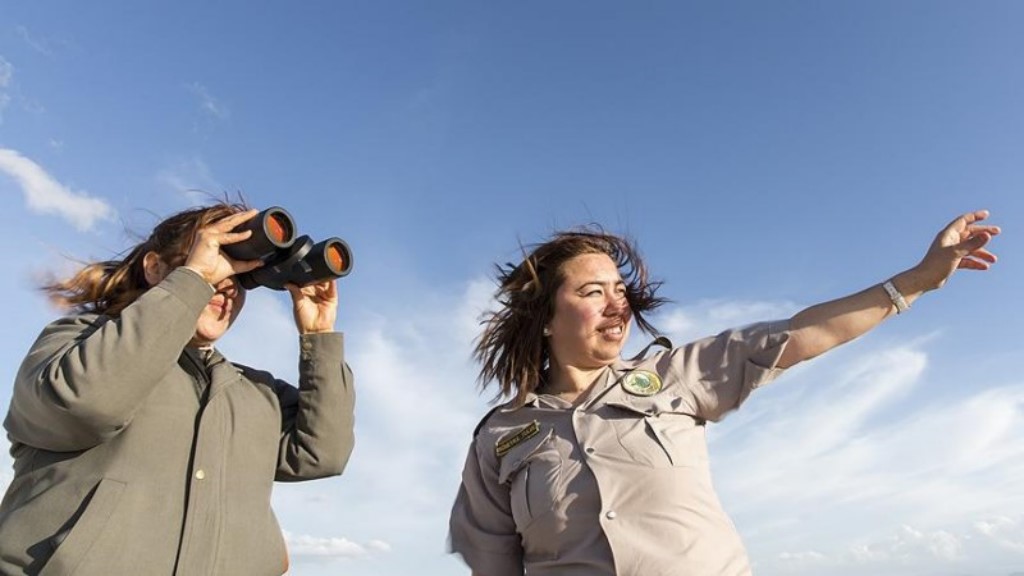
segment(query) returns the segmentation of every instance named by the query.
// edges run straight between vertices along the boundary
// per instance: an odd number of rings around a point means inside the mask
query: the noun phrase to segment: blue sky
[[[341,282],[341,318],[359,388],[358,447],[343,478],[278,488],[274,499],[293,554],[293,575],[469,574],[459,561],[444,554],[447,513],[472,429],[487,404],[475,391],[470,351],[479,311],[489,306],[491,264],[518,258],[518,244],[538,241],[555,229],[591,222],[634,236],[673,303],[655,320],[680,342],[727,326],[791,314],[800,307],[862,289],[916,263],[938,229],[960,212],[986,207],[1005,233],[992,244],[1002,261],[988,274],[964,273],[867,337],[831,354],[797,367],[711,431],[713,469],[723,501],[744,536],[759,575],[1007,575],[1024,570],[1024,380],[1019,373],[1022,269],[1020,261],[1024,141],[1024,5],[1016,2],[515,2],[197,2],[0,2],[0,192],[8,200],[0,220],[12,241],[0,287],[11,329],[0,337],[0,404],[6,405],[17,364],[40,328],[56,314],[31,287],[42,272],[70,270],[69,258],[110,258],[161,217],[215,194],[241,191],[253,206],[284,205],[313,237],[342,236],[355,251],[355,271]],[[296,345],[286,296],[258,289],[222,348],[230,357],[293,377]],[[0,486],[10,480],[9,458],[2,456]]]

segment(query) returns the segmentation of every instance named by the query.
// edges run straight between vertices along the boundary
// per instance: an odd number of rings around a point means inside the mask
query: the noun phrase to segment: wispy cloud
[[[182,194],[186,203],[190,205],[208,203],[213,196],[219,198],[224,189],[222,185],[216,178],[204,160],[199,157],[193,157],[180,160],[159,171],[156,176],[157,182],[162,186],[175,194]]]
[[[343,558],[357,558],[388,552],[392,549],[387,543],[379,540],[371,540],[362,544],[344,538],[332,537],[317,537],[308,535],[296,534],[284,530],[284,535],[290,556],[300,561],[305,560],[325,560]]]
[[[722,498],[744,535],[761,574],[901,575],[912,569],[923,574],[939,574],[942,567],[972,568],[974,574],[1001,574],[1001,562],[1024,562],[1024,549],[1013,545],[1022,541],[1016,520],[984,520],[1012,511],[1024,511],[1024,493],[1013,487],[1024,483],[1024,449],[1018,441],[1024,434],[1024,385],[963,391],[953,399],[933,400],[933,390],[949,389],[941,374],[929,371],[928,339],[902,346],[868,347],[860,344],[836,357],[819,359],[753,395],[746,407],[710,430],[713,466]]]
[[[222,103],[219,99],[212,95],[206,86],[197,82],[194,82],[188,85],[188,89],[197,99],[201,110],[207,115],[220,120],[230,117],[230,111],[226,105]]]
[[[16,32],[29,47],[45,56],[52,57],[54,53],[49,41],[35,36],[23,25],[16,26]]]
[[[0,148],[0,170],[14,179],[21,188],[29,209],[40,214],[53,214],[65,219],[79,230],[90,230],[97,221],[113,219],[115,212],[109,204],[84,192],[76,192],[61,184],[36,163],[22,155],[16,150]]]
[[[11,82],[12,78],[13,78],[14,68],[12,64],[0,55],[0,88],[7,88]]]
[[[14,68],[12,64],[0,55],[0,125],[3,121],[3,113],[10,102],[10,96],[8,93],[8,88],[11,84],[14,72]]]
[[[726,329],[760,321],[788,318],[800,308],[797,304],[790,302],[737,301],[709,299],[682,306],[671,306],[654,317],[655,325],[677,345],[715,334]]]

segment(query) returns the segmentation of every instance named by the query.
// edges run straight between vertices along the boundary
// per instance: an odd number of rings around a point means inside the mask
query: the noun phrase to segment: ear
[[[164,262],[157,252],[153,251],[149,251],[144,255],[143,262],[143,266],[145,278],[150,287],[154,286],[163,280],[169,272],[168,266]]]

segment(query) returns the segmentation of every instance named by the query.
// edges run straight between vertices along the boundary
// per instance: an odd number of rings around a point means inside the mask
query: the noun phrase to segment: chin
[[[198,327],[192,342],[202,345],[203,344],[212,344],[225,334],[229,326],[223,326],[211,327]]]

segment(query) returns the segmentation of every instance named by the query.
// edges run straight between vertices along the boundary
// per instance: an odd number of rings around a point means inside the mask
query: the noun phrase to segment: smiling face
[[[600,368],[617,360],[628,337],[632,315],[626,296],[626,289],[619,271],[612,259],[604,253],[592,253],[577,256],[566,261],[561,268],[562,281],[555,295],[554,313],[548,325],[550,353],[553,366],[572,366],[582,369]]]

